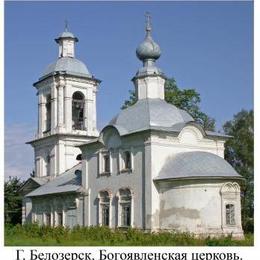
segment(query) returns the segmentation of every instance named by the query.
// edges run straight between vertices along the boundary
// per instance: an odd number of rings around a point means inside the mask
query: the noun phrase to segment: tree
[[[181,109],[186,110],[194,119],[196,121],[203,126],[205,130],[215,130],[215,120],[204,113],[200,109],[199,105],[201,100],[200,95],[195,89],[182,89],[184,90],[179,89],[174,78],[166,79],[165,86],[165,101],[176,106]],[[129,91],[130,95],[129,100],[126,100],[121,108],[124,109],[136,103],[137,99],[136,95],[134,91]]]
[[[5,218],[5,223],[15,224],[20,223],[21,223],[22,209],[22,197],[19,193],[19,189],[22,185],[25,182],[22,182],[19,178],[15,177],[9,177],[9,178],[4,184],[4,193],[5,197],[4,198]]]
[[[231,120],[226,122],[223,127],[225,134],[233,136],[225,144],[225,157],[228,162],[235,168],[237,172],[245,178],[245,182],[242,191],[242,218],[244,225],[245,230],[253,231],[254,200],[253,186],[254,182],[254,119],[254,115],[253,110],[247,111],[243,110],[233,116],[235,117]],[[248,224],[252,219],[250,226],[249,228]]]

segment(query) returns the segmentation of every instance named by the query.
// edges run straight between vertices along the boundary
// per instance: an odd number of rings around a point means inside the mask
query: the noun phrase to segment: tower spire
[[[145,33],[146,31],[145,37],[142,43],[137,47],[136,52],[137,57],[143,62],[143,67],[139,68],[133,80],[135,85],[136,93],[138,100],[142,99],[151,98],[155,98],[164,99],[164,87],[165,77],[161,70],[156,66],[156,60],[160,58],[161,52],[160,47],[153,39],[151,33],[152,29],[151,20],[151,16],[149,12],[145,12]]]
[[[68,32],[68,21],[69,20],[65,19],[65,32]]]

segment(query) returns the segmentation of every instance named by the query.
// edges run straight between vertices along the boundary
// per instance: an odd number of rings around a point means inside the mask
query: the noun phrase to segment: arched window
[[[107,191],[101,191],[99,194],[99,200],[100,198],[99,205],[100,211],[99,213],[100,221],[99,221],[102,226],[109,226],[110,222],[110,199],[109,195]]]
[[[223,228],[227,228],[227,230],[230,230],[230,228],[235,227],[233,228],[241,226],[241,215],[240,194],[240,187],[238,183],[234,182],[227,182],[222,185],[222,186],[220,190],[221,197],[222,211],[222,222]]]
[[[79,130],[83,130],[84,128],[84,95],[80,92],[75,92],[72,97],[72,129]]]
[[[226,207],[226,225],[235,225],[235,208],[234,204],[227,204]]]
[[[120,225],[123,227],[130,227],[131,225],[131,210],[132,198],[130,190],[126,188],[127,189],[120,189],[119,194],[119,211],[120,217],[119,215],[120,221]]]
[[[76,157],[76,160],[81,161],[82,161],[82,154],[78,154]]]
[[[51,95],[47,95],[46,98],[46,105],[45,103],[46,109],[46,117],[45,128],[45,132],[47,132],[51,130]]]

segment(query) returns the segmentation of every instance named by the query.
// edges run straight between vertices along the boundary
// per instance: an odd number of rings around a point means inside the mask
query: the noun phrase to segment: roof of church
[[[46,77],[46,76],[55,72],[66,72],[66,73],[78,76],[91,77],[93,76],[91,74],[84,63],[79,60],[75,58],[69,57],[60,57],[54,62],[48,65],[41,77],[41,78]]]
[[[79,163],[52,180],[51,180],[45,184],[44,184],[38,188],[26,195],[26,197],[30,197],[46,195],[58,193],[71,192],[76,192],[82,189],[81,182],[82,175],[81,170],[81,163]]]
[[[29,178],[31,179],[40,185],[42,185],[46,183],[47,181],[47,179],[38,177],[33,177]]]
[[[78,41],[77,37],[75,37],[73,33],[70,32],[65,30],[65,31],[61,33],[57,39],[54,40],[57,42],[60,40],[58,39],[65,38],[71,38],[75,40],[77,42]]]
[[[137,101],[134,105],[122,110],[118,115],[111,120],[109,124],[115,126],[121,133],[119,134],[127,134],[138,131],[143,130],[149,129],[153,126],[157,126],[161,128],[167,127],[169,128],[177,124],[190,122],[195,121],[186,111],[179,109],[173,105],[169,104],[164,100],[160,99],[143,99]]]
[[[161,170],[159,174],[154,180],[175,179],[188,178],[197,177],[195,178],[201,177],[201,178],[205,177],[238,178],[242,178],[234,169],[228,162],[219,156],[211,153],[198,151],[188,152],[179,153],[175,155],[168,158]]]

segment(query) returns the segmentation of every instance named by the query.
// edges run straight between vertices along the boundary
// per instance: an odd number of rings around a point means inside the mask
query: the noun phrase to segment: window
[[[51,158],[49,154],[46,156],[46,176],[50,176],[50,164]]]
[[[84,130],[84,95],[80,92],[75,92],[72,97],[72,129],[77,130]]]
[[[127,205],[122,205],[122,226],[130,226],[131,224],[131,205],[129,204],[125,204]]]
[[[45,222],[46,226],[51,226],[51,214],[50,213],[46,213],[45,216]]]
[[[104,170],[104,172],[110,172],[110,161],[109,154],[104,154],[106,155],[103,155]]]
[[[129,151],[125,151],[123,154],[124,169],[131,169],[131,155]]]
[[[110,156],[110,152],[108,151],[101,151],[99,157],[100,155],[99,160],[100,160],[99,165],[100,169],[99,167],[99,174],[102,175],[109,175],[111,172],[111,165],[110,160],[111,160]]]
[[[121,220],[120,220],[122,228],[123,227],[130,227],[131,225],[131,199],[132,199],[130,190],[128,189],[122,189],[119,194],[120,198],[119,199],[120,207],[120,211],[121,217],[120,215]]]
[[[130,150],[124,150],[122,151],[123,150],[119,151],[119,172],[124,173],[124,172],[128,172],[128,173],[132,172],[133,166],[132,158],[132,154]]]
[[[59,226],[63,226],[63,213],[62,212],[58,212],[57,215],[57,225]]]
[[[46,98],[46,106],[45,104],[46,110],[46,119],[45,132],[47,132],[51,130],[51,95],[47,95]]]
[[[234,204],[227,204],[226,207],[226,224],[229,225],[235,225],[235,209]]]
[[[103,226],[109,226],[110,220],[110,199],[109,195],[107,191],[103,191],[99,193],[100,199],[100,204],[99,202],[100,208],[100,224]]]

